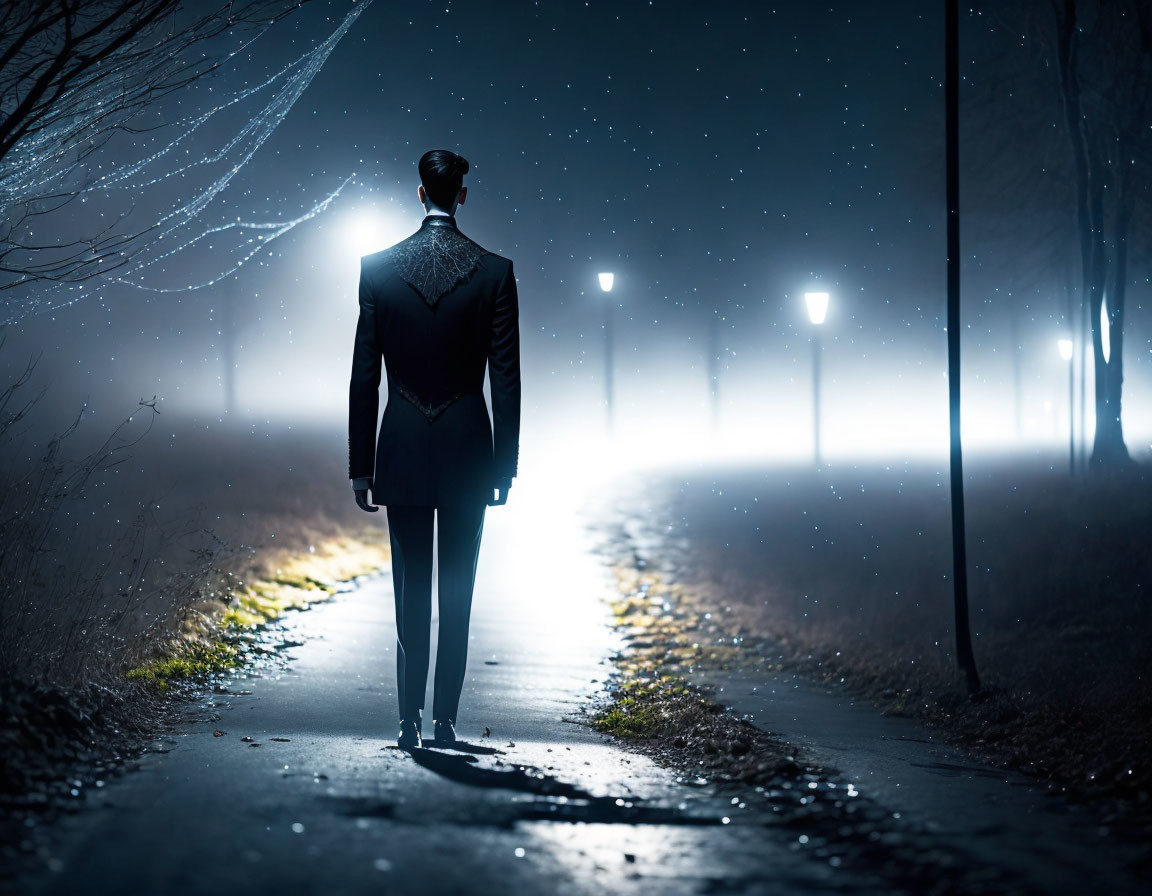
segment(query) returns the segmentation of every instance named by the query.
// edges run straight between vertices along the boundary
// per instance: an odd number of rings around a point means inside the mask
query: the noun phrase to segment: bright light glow
[[[651,470],[700,470],[704,466],[777,464],[811,466],[811,394],[804,388],[788,388],[793,364],[782,357],[729,370],[719,429],[709,427],[711,400],[708,379],[678,356],[660,349],[646,356],[638,345],[642,374],[621,376],[617,383],[614,437],[610,442],[587,420],[599,420],[603,413],[600,381],[549,384],[547,400],[526,405],[520,445],[521,472],[513,499],[525,511],[539,499],[560,508],[615,475],[639,475]],[[827,391],[822,400],[821,458],[829,466],[925,459],[947,462],[949,447],[948,397],[942,352],[934,345],[923,364],[889,361],[856,370],[852,380]],[[1013,402],[1004,400],[1011,388],[1010,367],[1004,365],[1004,380],[974,381],[965,392],[962,436],[966,452],[1067,451],[1066,385],[1040,376],[1021,383],[1021,428],[1016,435]],[[347,412],[331,396],[348,385],[345,366],[296,364],[273,377],[239,375],[237,419],[323,425],[334,438],[347,426]],[[320,305],[309,329],[309,344],[334,356],[348,352],[348,334],[355,328],[355,278],[343,276],[341,313]],[[217,412],[221,391],[203,388],[200,371],[179,370],[173,383],[201,413]],[[1131,436],[1133,444],[1152,444],[1152,426],[1136,415]],[[251,360],[251,370],[278,369],[284,358],[263,351]],[[525,383],[540,382],[549,372],[525,365]],[[1094,431],[1095,405],[1090,400],[1085,407],[1085,432]]]
[[[619,343],[629,345],[628,363],[618,366],[614,390],[614,439],[609,443],[599,425],[604,413],[604,391],[598,362],[565,377],[554,374],[560,348],[539,352],[540,340],[523,330],[523,380],[538,396],[525,403],[520,446],[522,471],[512,500],[527,510],[529,491],[546,502],[578,497],[600,477],[660,468],[690,471],[714,463],[811,465],[812,407],[807,377],[810,343],[792,332],[779,351],[726,355],[718,427],[711,427],[712,383],[699,364],[685,363],[684,352],[637,324]],[[237,418],[323,425],[334,438],[347,428],[347,406],[331,398],[347,388],[352,336],[356,327],[358,263],[344,252],[345,220],[341,214],[336,228],[327,232],[323,301],[307,290],[290,320],[271,315],[262,326],[240,331],[245,349],[237,380]],[[843,343],[826,370],[828,387],[821,396],[821,459],[826,466],[920,458],[947,461],[949,448],[948,389],[944,340],[903,344],[899,352],[876,352],[872,344]],[[973,377],[963,394],[962,438],[966,451],[1052,452],[1067,459],[1067,384],[1068,368],[1055,351],[1059,336],[1072,337],[1072,328],[1055,323],[1043,337],[1036,365],[1053,365],[1046,375],[1021,377],[1017,422],[1011,358],[986,357],[985,376]],[[218,413],[223,393],[215,384],[220,362],[192,369],[158,352],[155,367],[164,370],[169,389],[199,413]],[[401,238],[419,227],[419,218],[381,203],[377,210],[386,223],[395,216]],[[1126,423],[1133,446],[1152,444],[1152,420],[1136,415]],[[1095,404],[1089,400],[1084,409],[1086,433],[1094,432]],[[793,304],[809,285],[801,281],[785,301]],[[1134,378],[1142,398],[1150,382],[1139,373]],[[1073,361],[1090,347],[1075,337]],[[304,363],[310,357],[345,359],[336,363]],[[795,323],[803,330],[802,309],[792,305]]]
[[[1101,334],[1103,355],[1105,363],[1109,363],[1110,353],[1110,322],[1105,300],[1102,300],[1100,314],[1100,330]]]
[[[602,272],[598,274],[599,286],[605,292],[609,292],[612,290],[614,282],[614,274],[610,272]]]
[[[534,632],[540,643],[548,645],[532,665],[534,692],[562,694],[571,688],[573,673],[595,678],[595,665],[588,660],[616,646],[605,642],[606,607],[596,598],[612,586],[591,549],[595,537],[578,512],[587,500],[604,500],[605,493],[572,472],[584,467],[562,467],[576,459],[567,453],[560,457],[524,456],[506,506],[488,508],[484,527],[489,550],[481,555],[477,572],[477,593],[498,601],[500,626],[510,625],[518,633]],[[547,583],[548,600],[541,600],[541,591],[527,587],[508,587],[506,571],[511,564],[519,567],[518,581]],[[522,661],[527,661],[529,654],[516,650]],[[477,628],[474,638],[483,638],[483,628]],[[486,611],[477,608],[482,619]]]
[[[829,292],[806,292],[804,296],[809,316],[812,323],[817,325],[821,324],[825,321],[829,300]]]
[[[1057,343],[1060,356],[1065,361],[1070,361],[1073,356],[1073,352],[1074,348],[1072,339],[1066,338],[1060,338]]]
[[[341,239],[342,246],[346,246],[349,253],[358,258],[383,249],[397,242],[414,230],[416,226],[402,227],[394,215],[389,215],[373,209],[358,209],[348,215]]]

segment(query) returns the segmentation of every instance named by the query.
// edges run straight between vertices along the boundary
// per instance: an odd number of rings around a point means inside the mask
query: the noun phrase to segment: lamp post
[[[975,662],[969,622],[962,456],[960,387],[960,256],[959,203],[959,0],[945,0],[945,135],[947,322],[950,452],[950,479],[952,530],[954,602],[958,664],[965,673],[969,695],[974,695],[982,690]]]
[[[1060,338],[1057,343],[1058,350],[1061,358],[1068,364],[1068,379],[1069,399],[1068,403],[1069,419],[1069,452],[1070,476],[1075,476],[1074,417],[1074,366],[1072,362],[1074,353],[1074,344],[1071,338]]]
[[[813,349],[812,359],[813,411],[813,449],[814,463],[817,468],[821,466],[820,399],[820,359],[821,353],[820,328],[825,320],[829,301],[829,292],[806,292],[804,296],[808,314],[811,322],[814,326],[811,341]]]
[[[604,372],[606,413],[606,425],[609,435],[613,433],[614,413],[613,409],[614,391],[613,364],[614,342],[612,305],[607,294],[611,293],[614,283],[614,274],[610,272],[599,272],[598,277],[599,285],[605,295],[604,314],[604,358],[605,368]]]

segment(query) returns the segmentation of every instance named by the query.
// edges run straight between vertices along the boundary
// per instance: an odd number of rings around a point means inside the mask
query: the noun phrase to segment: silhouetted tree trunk
[[[973,117],[964,130],[966,157],[975,168],[971,188],[966,189],[967,225],[975,221],[990,251],[981,252],[984,270],[998,277],[1010,266],[1046,296],[1061,286],[1051,262],[1052,252],[1064,254],[1067,241],[1080,265],[1070,273],[1074,283],[1072,319],[1080,383],[1078,409],[1081,462],[1097,468],[1127,463],[1121,412],[1126,285],[1129,252],[1139,253],[1142,243],[1134,237],[1146,227],[1152,158],[1152,6],[1145,0],[998,0],[981,10],[982,40],[973,47],[971,77],[963,85]],[[1085,410],[1091,401],[1097,424],[1089,445]],[[1085,395],[1088,364],[1094,371],[1094,395]],[[1107,333],[1101,323],[1101,309],[1107,313]],[[1144,264],[1142,253],[1131,264]]]
[[[1095,380],[1096,425],[1091,458],[1092,467],[1116,466],[1131,460],[1124,441],[1121,414],[1124,319],[1129,236],[1137,191],[1138,155],[1147,155],[1147,126],[1152,110],[1152,11],[1145,3],[1122,0],[1099,0],[1087,16],[1083,0],[1054,0],[1056,66],[1060,83],[1062,108],[1076,175],[1076,217],[1080,240],[1082,302],[1086,302],[1091,333]],[[1102,308],[1108,321],[1107,347],[1104,342]]]

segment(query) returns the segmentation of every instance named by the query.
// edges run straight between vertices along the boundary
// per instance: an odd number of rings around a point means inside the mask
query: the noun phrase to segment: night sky
[[[421,220],[416,161],[429,148],[449,148],[469,158],[468,198],[457,214],[462,232],[515,262],[519,282],[528,441],[533,425],[600,412],[604,296],[596,285],[596,271],[613,270],[620,414],[635,426],[707,424],[709,345],[719,358],[722,417],[732,433],[764,433],[783,449],[807,433],[811,331],[800,296],[810,287],[833,295],[823,337],[829,443],[849,452],[862,427],[891,433],[893,452],[927,425],[930,448],[946,446],[942,4],[617,2],[377,2],[362,14],[281,124],[205,216],[207,226],[240,215],[265,221],[301,215],[355,174],[328,208],[267,246],[222,287],[161,295],[123,288],[21,323],[3,362],[21,366],[28,348],[41,347],[63,409],[88,394],[96,411],[119,418],[141,397],[159,393],[165,408],[214,420],[220,413],[221,326],[233,315],[239,347],[237,378],[240,409],[253,418],[343,419],[356,307],[357,257],[412,233]],[[987,61],[1014,44],[977,11],[962,20],[964,137],[961,182],[972,213],[963,224],[965,399],[972,442],[1012,441],[1012,318],[1023,363],[1024,437],[1056,439],[1066,423],[1064,368],[1053,347],[1066,322],[1065,278],[1050,266],[1016,263],[1003,233],[1029,228],[1013,195],[990,207],[979,133],[991,120],[1012,129],[1011,107],[975,110],[972,91],[994,78]],[[315,2],[276,28],[221,73],[231,90],[258,79],[330,35],[351,4]],[[1135,250],[1130,266],[1125,396],[1130,448],[1144,449],[1152,428],[1142,410],[1150,398],[1148,256]],[[214,276],[238,256],[222,238],[208,257],[175,258],[154,282],[175,285]],[[1055,190],[1048,208],[1072,217]]]

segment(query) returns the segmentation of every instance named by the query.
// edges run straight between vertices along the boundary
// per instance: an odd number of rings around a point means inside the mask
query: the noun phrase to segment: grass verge
[[[359,535],[345,534],[325,540],[305,553],[281,550],[256,554],[241,573],[231,570],[217,570],[217,587],[207,589],[207,595],[187,609],[175,635],[155,645],[150,657],[126,671],[126,680],[144,682],[161,692],[168,692],[177,684],[200,682],[245,665],[255,653],[255,640],[245,636],[293,609],[303,609],[332,598],[348,580],[383,569],[390,561],[389,547],[376,530],[368,530]]]
[[[616,669],[606,699],[594,708],[589,721],[594,729],[621,739],[665,765],[703,782],[769,786],[807,774],[813,781],[829,771],[799,757],[795,748],[729,713],[707,693],[689,682],[683,673],[706,653],[725,648],[703,645],[692,636],[698,620],[683,612],[670,584],[649,571],[618,563],[613,568],[617,581],[617,596],[610,603],[616,625],[627,645],[615,658]]]
[[[63,813],[80,810],[90,789],[104,786],[109,779],[133,767],[158,734],[177,721],[184,699],[223,675],[234,673],[277,646],[268,624],[292,609],[303,609],[331,598],[357,577],[377,572],[390,563],[386,529],[344,527],[323,537],[295,539],[289,547],[251,549],[212,572],[167,635],[146,646],[142,656],[117,674],[63,688],[44,682],[0,678],[0,879],[13,878],[30,867],[52,865],[52,822]]]
[[[679,585],[645,568],[644,561],[615,563],[618,596],[610,602],[616,625],[627,644],[614,658],[616,667],[606,698],[593,708],[589,724],[679,774],[681,783],[713,789],[725,811],[722,823],[738,821],[779,829],[781,841],[823,866],[840,872],[845,890],[898,894],[959,893],[977,896],[1023,891],[1013,871],[983,866],[947,839],[910,821],[860,791],[835,769],[821,766],[788,743],[734,715],[687,679],[684,673],[700,663],[729,661],[741,645],[700,639],[699,632],[711,623],[680,600]],[[940,868],[951,869],[944,880]]]

